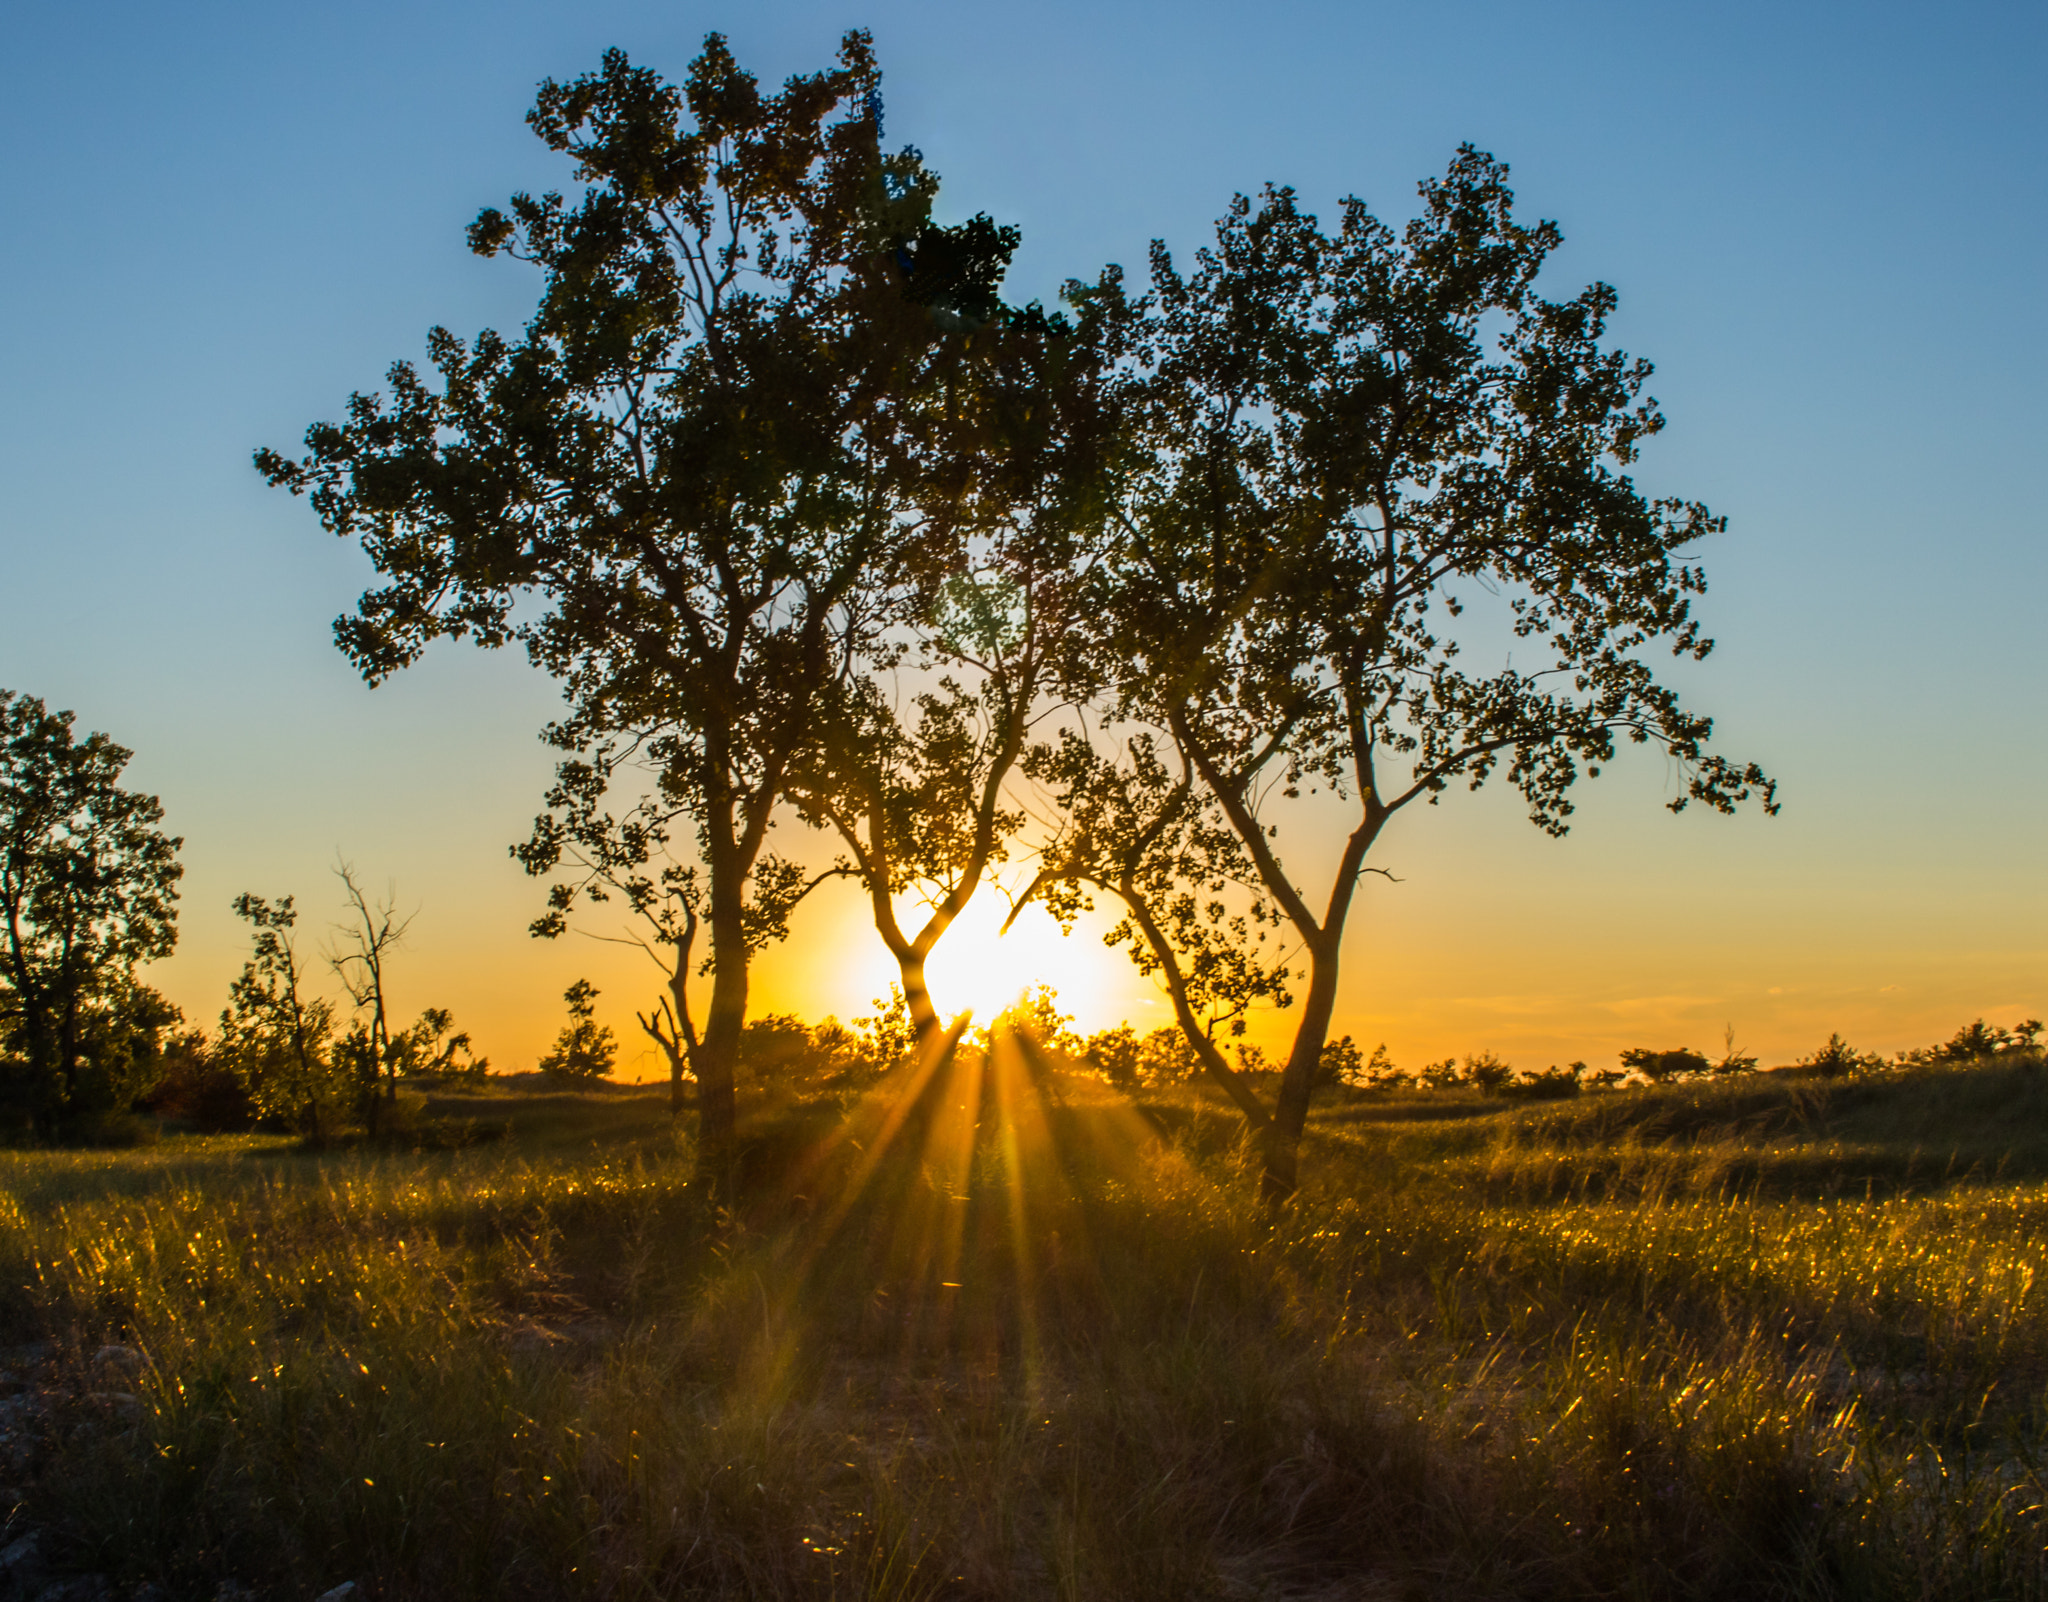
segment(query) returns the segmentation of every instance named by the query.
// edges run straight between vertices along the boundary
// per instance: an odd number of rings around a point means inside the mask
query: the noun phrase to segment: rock
[[[36,1564],[39,1550],[39,1533],[32,1531],[17,1539],[0,1552],[0,1573],[12,1575]]]
[[[132,1374],[141,1372],[147,1365],[144,1354],[132,1346],[115,1343],[110,1343],[100,1347],[94,1354],[92,1360],[94,1366]]]
[[[359,1589],[354,1581],[346,1581],[315,1597],[314,1602],[353,1602],[359,1595]]]

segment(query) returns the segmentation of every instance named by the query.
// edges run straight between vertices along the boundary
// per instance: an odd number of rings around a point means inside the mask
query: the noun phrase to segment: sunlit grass
[[[802,1142],[763,1140],[755,1201],[708,1217],[658,1102],[526,1114],[512,1141],[448,1153],[296,1153],[267,1138],[183,1139],[116,1154],[25,1152],[0,1156],[0,1281],[13,1327],[52,1340],[67,1401],[15,1527],[36,1526],[61,1562],[206,1597],[226,1577],[289,1596],[355,1579],[386,1596],[1220,1597],[1270,1595],[2031,1596],[2043,1593],[2042,1400],[2048,1389],[2048,1188],[1871,1135],[1880,1100],[1771,1112],[1796,1086],[1606,1098],[1600,1108],[1496,1112],[1450,1101],[1336,1109],[1315,1135],[1315,1191],[1270,1221],[1228,1120],[1187,1092],[1135,1106],[1009,1042],[924,1067]],[[106,1418],[92,1350],[112,1338],[142,1351],[140,1424]],[[1977,1106],[1959,1073],[1939,1093]]]

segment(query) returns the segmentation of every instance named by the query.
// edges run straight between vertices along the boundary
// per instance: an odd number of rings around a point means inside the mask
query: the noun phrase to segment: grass
[[[1313,1127],[1309,1192],[1278,1222],[1263,1217],[1230,1119],[1199,1095],[1166,1094],[1141,1107],[1001,1049],[920,1097],[781,1117],[746,1208],[707,1218],[659,1096],[477,1098],[450,1113],[510,1128],[507,1138],[450,1151],[299,1153],[265,1137],[176,1137],[132,1151],[0,1153],[0,1314],[50,1398],[7,1534],[35,1528],[50,1564],[198,1599],[231,1580],[267,1596],[309,1596],[351,1579],[370,1597],[834,1598],[2035,1597],[2047,1592],[2041,1477],[2048,1431],[2048,1125],[2040,1070],[2022,1063],[1847,1081],[1746,1080],[1511,1107],[1452,1094],[1350,1101]],[[93,1354],[110,1339],[142,1353],[140,1374],[113,1382]]]

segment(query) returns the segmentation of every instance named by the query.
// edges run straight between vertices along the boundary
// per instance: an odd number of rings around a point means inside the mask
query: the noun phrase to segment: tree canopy
[[[108,1110],[118,1102],[137,1052],[179,1015],[135,977],[136,966],[168,954],[175,946],[179,838],[163,833],[161,802],[118,783],[132,753],[99,732],[77,740],[72,712],[52,712],[36,697],[0,689],[0,965],[0,1060],[8,1102],[46,1132],[66,1117]]]
[[[389,371],[390,397],[354,396],[344,423],[311,428],[301,459],[260,451],[257,465],[273,482],[308,494],[331,531],[360,541],[387,581],[336,626],[339,643],[372,682],[409,663],[436,637],[515,640],[562,683],[570,711],[549,733],[571,763],[604,776],[642,764],[668,816],[688,819],[704,868],[714,990],[694,1054],[706,1175],[724,1174],[732,1158],[733,1070],[747,996],[747,898],[792,761],[810,736],[818,699],[893,621],[892,598],[920,540],[945,532],[901,514],[949,459],[922,404],[983,312],[1016,236],[983,218],[949,231],[929,218],[936,183],[914,149],[882,153],[880,79],[866,34],[847,34],[836,66],[765,92],[712,34],[680,87],[610,51],[596,74],[542,85],[528,122],[550,148],[571,159],[579,195],[520,196],[471,225],[472,248],[533,263],[544,277],[538,310],[520,338],[430,333],[431,380],[404,362]],[[528,866],[545,870],[546,828]]]
[[[1065,918],[1101,894],[1125,914],[1112,939],[1165,985],[1189,1048],[1264,1137],[1268,1194],[1291,1191],[1308,1103],[1325,1067],[1344,933],[1386,822],[1416,802],[1504,777],[1548,833],[1568,828],[1574,787],[1632,741],[1661,749],[1682,776],[1672,806],[1776,805],[1769,778],[1710,749],[1712,724],[1658,677],[1654,656],[1704,657],[1693,547],[1723,524],[1700,502],[1644,495],[1627,471],[1662,423],[1643,363],[1604,342],[1616,294],[1604,283],[1555,299],[1537,285],[1559,230],[1516,220],[1506,166],[1466,146],[1399,230],[1352,198],[1328,231],[1282,187],[1236,200],[1186,271],[1156,242],[1142,291],[1115,269],[1067,285],[1061,314],[1000,299],[1017,232],[982,216],[949,228],[932,219],[937,183],[914,148],[884,152],[879,74],[867,35],[848,33],[835,66],[766,92],[713,34],[679,86],[611,51],[597,73],[541,87],[528,122],[572,167],[576,188],[481,212],[469,243],[540,270],[539,306],[520,336],[429,334],[430,375],[402,362],[293,458],[262,450],[257,466],[369,554],[383,578],[335,628],[340,646],[374,683],[443,638],[520,644],[564,689],[556,781],[519,860],[556,882],[536,933],[557,935],[589,903],[622,900],[662,962],[668,995],[641,1023],[698,1086],[701,1172],[728,1181],[750,958],[821,876],[768,849],[780,813],[833,832],[895,958],[920,1039],[940,1033],[923,963],[996,864],[1027,848],[1043,857],[1032,889]],[[1301,1002],[1295,1034],[1270,1106],[1219,1048],[1254,1010]],[[1304,883],[1298,806],[1345,809],[1338,862],[1319,888]],[[1024,774],[1053,799],[1046,835],[1025,843]],[[700,1028],[686,994],[701,928],[712,989]],[[928,903],[917,928],[898,916],[905,891]]]
[[[1219,977],[1231,1003],[1277,996],[1285,964],[1258,957],[1258,934],[1284,930],[1304,992],[1293,1043],[1266,1129],[1268,1189],[1286,1193],[1336,995],[1341,943],[1370,854],[1389,818],[1415,802],[1505,776],[1546,832],[1566,832],[1574,783],[1614,758],[1618,738],[1661,748],[1683,775],[1673,810],[1697,802],[1725,812],[1753,796],[1775,809],[1772,781],[1707,749],[1713,726],[1656,677],[1651,652],[1699,659],[1711,649],[1690,611],[1706,580],[1686,553],[1723,523],[1698,502],[1644,496],[1624,471],[1664,419],[1643,392],[1650,366],[1602,343],[1616,293],[1604,283],[1552,300],[1536,284],[1559,230],[1516,220],[1505,165],[1465,146],[1442,179],[1421,185],[1422,213],[1397,233],[1354,198],[1328,233],[1283,188],[1235,201],[1187,273],[1155,242],[1149,291],[1132,302],[1122,378],[1123,474],[1094,604],[1087,612],[1108,718],[1128,729],[1125,760],[1076,742],[1051,769],[1070,823],[1054,857],[1057,875],[1117,895],[1130,915],[1119,932],[1143,968]],[[1309,890],[1286,853],[1288,802],[1322,794],[1350,808],[1349,828],[1324,888]],[[1245,888],[1237,927],[1208,913],[1198,888]],[[1496,635],[1472,625],[1475,599],[1500,617]],[[1184,1004],[1182,1027],[1207,1032]],[[1195,1039],[1213,1072],[1221,1058]]]

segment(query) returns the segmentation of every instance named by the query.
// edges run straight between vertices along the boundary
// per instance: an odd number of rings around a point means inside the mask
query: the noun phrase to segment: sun
[[[997,890],[985,886],[941,939],[928,962],[926,980],[936,1009],[947,1020],[970,1010],[977,1024],[986,1024],[1027,991],[1048,984],[1057,992],[1061,1012],[1075,1017],[1075,1027],[1085,1034],[1114,1024],[1128,1013],[1142,984],[1124,956],[1102,945],[1101,934],[1109,922],[1099,914],[1083,917],[1072,936],[1063,935],[1056,921],[1039,906],[1026,906],[1006,934],[1001,927],[1010,905]],[[858,926],[849,920],[846,935],[859,938],[858,977],[864,995],[884,995],[900,980],[896,964],[864,919]],[[918,928],[927,914],[924,905],[907,896],[898,903],[898,915],[907,930]]]

